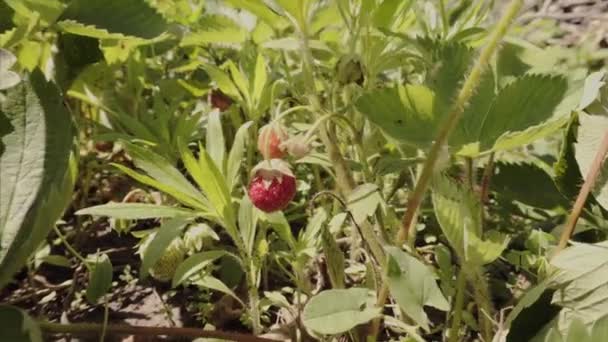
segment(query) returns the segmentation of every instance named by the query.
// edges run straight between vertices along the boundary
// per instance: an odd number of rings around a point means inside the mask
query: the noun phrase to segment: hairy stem
[[[479,84],[480,78],[506,32],[510,25],[522,6],[523,0],[512,0],[509,6],[492,33],[487,44],[484,48],[461,89],[453,106],[446,120],[442,125],[424,164],[422,173],[413,192],[410,196],[403,219],[403,224],[396,237],[396,241],[399,245],[405,241],[413,219],[431,180],[436,161],[440,155],[441,150],[459,121],[468,102]]]
[[[125,335],[148,336],[159,336],[163,335],[167,336],[195,338],[199,337],[208,338],[213,338],[237,341],[250,342],[272,342],[277,341],[272,339],[258,337],[247,334],[226,332],[215,330],[206,330],[195,328],[161,327],[136,326],[128,325],[116,325],[110,324],[105,328],[108,335]],[[39,321],[38,324],[43,332],[49,334],[93,335],[100,335],[104,328],[103,324],[85,323],[62,324],[43,321]]]
[[[457,342],[459,339],[459,329],[461,324],[462,318],[462,313],[464,301],[464,296],[466,288],[466,277],[464,271],[460,269],[457,279],[457,284],[455,300],[453,309],[454,313],[451,326],[449,332],[449,342]]]
[[[600,146],[595,156],[591,166],[586,176],[584,184],[581,188],[573,207],[572,211],[568,217],[566,225],[561,235],[559,243],[552,256],[554,256],[566,247],[568,242],[574,231],[577,221],[581,214],[588,196],[592,189],[599,175],[605,158],[608,151],[608,131],[606,131]]]
[[[469,266],[467,270],[469,278],[469,281],[474,290],[474,299],[477,306],[479,327],[482,336],[484,341],[491,341],[493,328],[492,323],[491,316],[494,310],[489,291],[488,285],[483,273],[483,270],[478,266]],[[463,267],[467,267],[467,265],[463,265]]]
[[[319,125],[319,135],[322,142],[326,148],[329,158],[333,165],[336,175],[336,181],[338,189],[342,195],[346,196],[352,192],[356,185],[351,170],[347,164],[340,150],[335,136],[330,135],[326,125]],[[307,27],[299,27],[301,38],[301,46],[303,57],[303,70],[308,90],[308,97],[313,111],[319,114],[323,112],[320,99],[319,99],[314,82],[313,65],[313,58],[309,47]],[[381,244],[371,226],[368,222],[364,222],[361,226],[361,231],[362,237],[370,247],[370,250],[376,260],[383,264],[384,258],[384,252]]]
[[[523,0],[512,0],[509,6],[491,34],[487,43],[458,94],[455,102],[446,120],[441,126],[436,139],[429,152],[421,173],[415,187],[408,200],[406,211],[403,217],[403,223],[395,238],[396,245],[402,245],[408,238],[408,232],[411,230],[412,224],[417,215],[418,208],[421,204],[433,174],[435,165],[440,155],[442,149],[461,117],[467,104],[478,85],[482,74],[489,63],[500,42],[523,4]],[[385,282],[379,294],[378,302],[378,306],[384,306],[388,295],[388,290]],[[376,336],[378,332],[379,324],[376,319],[373,325],[372,335]]]

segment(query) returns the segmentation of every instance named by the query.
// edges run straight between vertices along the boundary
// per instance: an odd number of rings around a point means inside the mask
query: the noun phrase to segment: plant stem
[[[213,338],[237,341],[250,342],[275,342],[276,340],[258,337],[247,334],[226,332],[215,330],[206,330],[195,328],[163,327],[136,326],[128,325],[115,325],[111,324],[106,327],[107,335],[125,335],[148,336],[159,336],[163,335],[170,336],[194,338],[200,337],[207,338]],[[43,321],[39,321],[38,324],[43,332],[49,334],[95,335],[101,334],[103,328],[103,324],[85,323],[62,324]]]
[[[65,237],[56,226],[52,226],[55,232],[68,251],[79,260],[88,268],[88,264],[85,258],[72,247]]]
[[[409,230],[416,211],[419,206],[431,180],[436,162],[444,145],[447,141],[451,133],[456,126],[460,119],[468,102],[479,83],[481,76],[494,53],[499,43],[509,27],[512,21],[522,6],[523,0],[512,0],[506,12],[502,17],[492,33],[487,44],[483,50],[471,71],[458,95],[456,100],[446,120],[441,126],[438,134],[424,164],[422,173],[408,201],[407,207],[403,219],[403,225],[399,231],[395,239],[398,244],[403,243],[407,238],[407,234]]]
[[[457,284],[455,301],[453,309],[454,310],[454,314],[449,332],[449,342],[457,342],[459,335],[459,330],[462,319],[462,313],[464,301],[464,296],[466,288],[466,277],[464,271],[460,269],[457,279]]]
[[[569,240],[573,233],[580,214],[581,214],[588,196],[592,189],[599,175],[605,157],[608,152],[608,131],[606,131],[600,146],[593,160],[591,167],[588,172],[584,183],[580,190],[571,212],[568,217],[566,225],[561,235],[559,243],[554,252],[553,256],[557,255],[562,250],[566,247]]]
[[[257,268],[253,260],[250,260],[250,266],[249,271],[246,275],[249,289],[248,293],[249,297],[249,313],[251,318],[253,334],[256,335],[260,334],[262,330],[260,318],[259,304],[258,285],[256,280],[257,276]]]
[[[443,146],[447,141],[450,134],[456,126],[460,119],[468,102],[479,83],[482,74],[507,30],[523,4],[523,0],[512,0],[509,6],[491,34],[488,42],[484,48],[461,89],[453,106],[446,120],[441,126],[436,139],[428,155],[419,178],[413,191],[409,198],[403,219],[403,223],[395,238],[396,245],[400,245],[408,239],[408,234],[433,174],[436,161],[440,155]],[[379,293],[378,306],[384,306],[388,295],[388,291],[386,283],[384,283]],[[372,336],[376,336],[379,330],[379,324],[377,319],[373,322]]]
[[[477,306],[479,327],[484,341],[491,341],[492,337],[492,322],[490,318],[493,313],[493,307],[491,300],[487,282],[483,274],[483,269],[479,266],[470,266],[470,269],[465,271],[470,273],[468,276],[470,277],[469,281],[474,290],[474,299]],[[466,265],[462,266],[466,268]]]
[[[345,160],[339,148],[334,136],[329,135],[326,125],[319,125],[319,135],[322,142],[327,150],[328,156],[334,167],[336,175],[336,184],[341,194],[346,196],[352,192],[356,184],[350,169]],[[311,106],[318,116],[323,112],[320,100],[317,93],[314,81],[313,66],[313,59],[308,42],[308,35],[306,27],[298,27],[300,35],[300,40],[303,59],[303,70],[308,90],[308,95]],[[384,259],[384,252],[383,248],[371,226],[368,222],[364,222],[361,225],[362,238],[365,239],[374,257],[378,262],[383,263]]]

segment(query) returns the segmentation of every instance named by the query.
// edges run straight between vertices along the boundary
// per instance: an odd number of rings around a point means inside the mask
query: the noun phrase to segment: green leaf
[[[278,15],[267,6],[266,6],[264,2],[260,0],[227,0],[226,2],[232,6],[237,9],[243,9],[248,11],[257,16],[256,17],[265,22],[269,25],[275,28],[279,28],[285,26],[285,21],[282,17]]]
[[[436,217],[444,234],[461,261],[477,265],[483,265],[491,262],[498,258],[507,245],[509,238],[497,233],[490,232],[484,240],[481,234],[481,204],[478,197],[470,190],[454,183],[444,176],[436,177],[433,187],[432,199]]]
[[[252,125],[254,121],[249,121],[239,127],[235,135],[232,146],[228,157],[226,169],[226,181],[229,191],[232,192],[239,181],[240,175],[240,170],[243,163],[244,154],[246,150],[246,145],[248,142],[249,137],[248,130]]]
[[[429,330],[429,320],[422,306],[431,306],[443,311],[448,311],[450,306],[437,284],[436,277],[430,269],[417,259],[409,255],[396,247],[386,247],[388,258],[387,282],[392,295],[403,311],[419,325],[428,332]]]
[[[579,110],[583,110],[593,103],[600,95],[600,90],[606,83],[604,80],[607,72],[603,70],[602,71],[598,71],[591,74],[585,79],[585,85],[584,83],[583,93],[581,97],[579,105],[577,108]]]
[[[128,176],[141,183],[155,188],[173,197],[184,205],[206,212],[210,210],[207,202],[203,195],[199,194],[198,198],[194,198],[189,195],[184,193],[178,189],[167,184],[159,181],[153,178],[134,171],[122,165],[116,164],[110,164],[124,173]]]
[[[209,154],[218,169],[222,170],[224,169],[224,165],[226,150],[226,145],[219,111],[215,110],[209,113],[208,118],[206,134],[206,147]]]
[[[193,217],[197,217],[197,212],[180,208],[152,204],[136,203],[109,203],[79,210],[74,214],[79,215],[106,216],[118,219],[139,219],[162,218]]]
[[[427,86],[435,91],[438,97],[448,106],[454,102],[456,94],[462,83],[473,59],[473,49],[462,43],[453,41],[441,43],[443,42],[427,39],[419,39],[419,44],[429,47],[427,54],[432,69],[428,73],[426,78]]]
[[[110,260],[106,254],[100,254],[89,258],[87,262],[87,267],[89,270],[89,280],[86,291],[86,297],[90,304],[96,304],[101,297],[106,294],[111,287],[112,284],[113,270]]]
[[[247,40],[248,36],[247,30],[240,26],[238,22],[224,15],[205,15],[200,20],[198,26],[202,28],[184,36],[180,43],[182,47],[197,46],[208,44],[239,44],[243,43]]]
[[[326,290],[321,292],[310,299],[304,308],[302,315],[302,319],[305,327],[317,333],[327,335],[336,335],[346,332],[360,324],[363,324],[381,315],[380,309],[374,306],[374,299],[370,294],[369,289],[359,288],[351,288],[349,289],[340,289]]]
[[[196,281],[196,285],[214,290],[224,293],[231,296],[235,299],[244,307],[246,306],[244,302],[229,288],[220,280],[210,275],[205,275],[200,279]]]
[[[10,51],[0,48],[0,90],[8,89],[18,84],[21,79],[18,74],[14,72],[9,70],[12,66],[16,63],[17,59]]]
[[[345,287],[345,260],[344,255],[337,244],[336,239],[331,233],[329,229],[323,229],[321,233],[323,251],[325,255],[327,266],[327,271],[332,288],[340,289]]]
[[[154,179],[161,183],[171,187],[178,191],[200,201],[202,195],[167,159],[147,149],[125,141],[121,141],[127,152],[132,158],[135,165],[144,171]]]
[[[256,105],[261,103],[268,79],[266,68],[266,63],[265,59],[262,54],[258,54],[256,61],[255,76],[253,80],[253,84],[251,85],[252,93],[252,100]]]
[[[163,18],[143,0],[72,0],[67,8],[59,18],[61,27],[71,33],[96,37],[88,33],[74,29],[79,23],[82,28],[87,27],[104,30],[110,33],[116,33],[121,35],[138,37],[146,39],[150,39],[158,36],[167,29],[167,24]]]
[[[552,178],[551,174],[547,173],[546,169],[540,166],[541,161],[533,161],[516,163],[498,162],[495,164],[496,172],[492,177],[491,186],[492,191],[496,192],[499,196],[503,196],[531,206],[547,209],[552,209],[560,205],[564,205],[566,201],[557,188]]]
[[[296,242],[291,230],[291,226],[285,217],[282,211],[274,211],[276,212],[269,213],[259,212],[260,218],[270,225],[274,229],[277,234],[291,249],[295,249],[296,245]]]
[[[245,103],[249,106],[252,104],[251,97],[251,91],[249,86],[249,82],[246,76],[236,64],[230,60],[226,64],[230,73],[231,78],[234,84],[237,88],[241,95],[244,99]]]
[[[366,183],[359,186],[348,195],[347,204],[348,209],[352,214],[357,224],[360,224],[375,214],[376,210],[383,200],[377,185],[369,183]]]
[[[436,129],[445,112],[435,95],[430,89],[423,86],[410,84],[391,88],[373,90],[359,97],[355,104],[357,109],[392,138],[419,146],[427,146],[435,137]]]
[[[15,26],[12,19],[14,15],[14,10],[10,7],[4,2],[0,2],[0,34],[1,34],[8,30],[13,28]],[[3,64],[1,63],[0,63],[1,66]]]
[[[187,280],[191,277],[195,275],[217,259],[228,254],[226,251],[218,250],[212,251],[206,251],[191,255],[178,266],[173,277],[172,283],[172,287],[178,286]]]
[[[149,273],[150,268],[154,266],[157,261],[163,256],[163,252],[167,249],[173,240],[179,236],[189,220],[181,218],[172,218],[162,224],[159,229],[145,249],[142,256],[142,261],[139,272],[142,279],[145,279]]]
[[[557,272],[550,278],[550,287],[557,289],[553,294],[552,303],[563,307],[557,317],[542,331],[537,336],[535,340],[541,340],[550,334],[558,334],[570,341],[571,336],[577,337],[585,331],[586,335],[591,328],[597,329],[608,317],[608,241],[595,244],[576,244],[562,251],[551,260],[551,264],[557,268]]]
[[[536,141],[554,134],[559,131],[565,126],[566,126],[569,120],[568,116],[564,116],[556,119],[552,119],[543,123],[528,128],[528,129],[518,132],[506,133],[499,137],[490,151],[495,152],[504,151],[524,146]]]
[[[187,147],[180,143],[178,143],[181,155],[185,165],[189,172],[203,191],[208,199],[213,210],[221,221],[220,223],[225,227],[228,233],[235,242],[239,241],[239,236],[230,193],[224,177],[202,145],[199,144],[199,158],[197,163],[192,153]]]
[[[480,141],[481,150],[492,147],[500,136],[508,132],[521,131],[549,119],[558,105],[562,101],[567,89],[567,81],[561,76],[526,75],[519,78],[499,91],[497,96],[489,110],[485,116],[478,118],[480,124],[478,132],[470,131],[471,142]]]
[[[252,255],[255,242],[259,212],[253,205],[250,199],[246,193],[242,199],[240,203],[238,214],[238,224],[243,242],[244,242],[245,248],[248,255]]]
[[[0,121],[2,121],[2,133],[1,140],[5,150],[0,156],[0,224],[0,287],[1,289],[24,264],[29,255],[35,251],[59,218],[71,200],[72,190],[75,181],[77,164],[72,153],[74,134],[71,118],[64,105],[58,90],[53,83],[47,82],[42,73],[36,71],[19,85],[6,91],[6,100],[0,102]]]
[[[0,305],[0,319],[3,323],[3,327],[0,331],[0,341],[23,342],[43,342],[41,330],[36,321],[29,316],[26,312],[18,308],[7,305]]]
[[[236,100],[242,100],[242,97],[239,91],[231,79],[230,76],[220,69],[213,65],[209,64],[205,64],[200,67],[210,76],[210,78],[214,81],[218,87],[223,93]]]
[[[608,117],[596,115],[589,115],[581,112],[578,117],[580,125],[577,132],[577,139],[574,145],[574,155],[581,175],[588,175],[597,152],[604,136],[608,131]],[[608,209],[608,171],[604,168],[602,168],[593,188],[592,192],[596,200],[604,209]]]

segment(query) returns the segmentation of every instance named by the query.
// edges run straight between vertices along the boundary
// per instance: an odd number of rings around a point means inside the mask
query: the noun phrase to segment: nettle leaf
[[[71,118],[64,105],[58,89],[53,83],[47,82],[42,73],[36,71],[20,84],[6,91],[6,99],[0,103],[0,120],[2,124],[1,139],[5,149],[0,156],[0,233],[0,288],[4,286],[24,264],[29,255],[35,251],[59,218],[71,200],[72,188],[75,180],[77,164],[72,154],[74,134]]]
[[[427,49],[426,54],[430,61],[430,69],[427,73],[426,82],[429,87],[435,91],[437,95],[446,105],[450,105],[455,99],[456,94],[462,83],[473,59],[473,54],[474,50],[465,44],[455,41],[443,42],[426,38],[427,39],[419,39],[418,43]]]
[[[406,142],[419,146],[427,146],[435,137],[435,131],[441,119],[447,112],[430,89],[420,85],[407,85],[403,86],[400,85],[392,88],[379,89],[373,90],[359,97],[355,104],[356,108],[372,122],[382,129],[389,136],[402,142]]]
[[[143,0],[71,0],[67,9],[60,16],[58,25],[63,29],[71,33],[100,38],[108,38],[106,34],[119,34],[123,36],[130,36],[150,39],[158,36],[167,30],[167,24],[161,15],[152,8]]]
[[[184,47],[208,44],[240,44],[245,42],[248,36],[248,31],[234,22],[231,18],[220,15],[206,15],[201,18],[200,27],[204,28],[203,29],[192,32],[183,37],[180,45]]]
[[[426,331],[429,331],[429,320],[423,308],[425,306],[432,306],[443,311],[447,311],[451,308],[448,302],[437,285],[435,273],[425,265],[417,259],[404,252],[400,249],[396,247],[386,247],[388,258],[388,268],[387,277],[388,285],[392,295],[403,311]]]
[[[113,268],[109,257],[105,254],[99,254],[88,258],[87,263],[87,267],[89,270],[89,280],[86,291],[86,297],[90,304],[96,304],[101,297],[106,294],[111,287],[113,274]]]
[[[326,290],[321,292],[310,299],[304,308],[302,315],[302,319],[305,327],[317,333],[327,335],[336,335],[346,332],[360,324],[365,323],[381,315],[381,310],[374,305],[375,300],[368,289],[362,288],[351,288],[349,289],[340,289]]]
[[[23,342],[43,342],[41,330],[36,321],[29,316],[25,311],[15,307],[7,305],[0,305],[0,319],[3,323],[3,327],[0,331],[0,341]]]
[[[498,95],[482,122],[479,139],[482,148],[491,147],[498,138],[505,133],[523,130],[550,118],[557,106],[561,101],[567,89],[567,83],[565,79],[559,76],[525,75],[499,91]]]
[[[496,232],[490,232],[482,238],[481,221],[481,204],[479,198],[471,190],[457,184],[442,175],[434,180],[432,198],[436,217],[444,234],[462,261],[476,265],[482,265],[490,263],[499,257],[506,247],[509,239],[505,236]]]
[[[491,150],[501,138],[503,139],[498,147],[500,149],[516,147],[516,143],[528,143],[532,140],[552,132],[549,128],[538,128],[534,131],[518,136],[513,136],[513,132],[524,131],[532,126],[537,125],[551,118],[557,107],[562,101],[567,89],[567,83],[564,77],[558,76],[534,75],[525,75],[518,78],[500,90],[487,111],[471,109],[474,114],[468,116],[459,133],[464,136],[459,139],[473,143],[479,142],[478,151]],[[509,138],[503,137],[510,134]],[[556,127],[552,123],[551,128]]]
[[[560,205],[566,204],[565,198],[561,194],[557,188],[550,173],[548,173],[547,167],[542,167],[541,161],[523,162],[514,163],[506,162],[499,162],[495,163],[496,173],[492,176],[491,189],[499,195],[512,199],[531,206],[547,209],[552,209]]]

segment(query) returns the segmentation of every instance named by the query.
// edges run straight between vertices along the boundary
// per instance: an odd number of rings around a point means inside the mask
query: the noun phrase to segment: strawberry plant
[[[0,332],[0,341],[49,341],[90,337],[105,342],[123,338],[256,341],[602,341],[606,340],[606,290],[608,188],[604,162],[608,149],[608,75],[606,68],[605,2],[442,0],[0,0],[0,316],[7,324]]]

